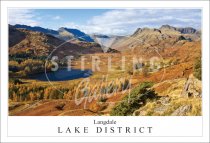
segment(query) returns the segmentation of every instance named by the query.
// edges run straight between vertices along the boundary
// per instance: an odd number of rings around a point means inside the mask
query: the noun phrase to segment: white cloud
[[[82,27],[83,26],[80,26],[76,24],[73,22],[67,22],[69,23],[64,23],[66,24],[62,25],[62,27],[73,28],[78,29]]]
[[[56,20],[58,20],[62,18],[60,16],[56,16],[51,19]]]
[[[88,24],[80,25],[76,25],[76,27],[90,34],[93,33],[98,33],[116,35],[121,35],[132,34],[137,28],[148,27],[153,27],[158,28],[162,25],[167,24],[174,26],[179,26],[186,27],[191,26],[195,28],[199,28],[200,24],[201,14],[200,10],[177,9],[119,9],[117,10],[111,10],[106,12],[101,15],[96,16],[91,18],[87,23]],[[75,24],[71,25],[75,27]]]
[[[55,29],[63,26],[70,28],[75,28],[85,32],[86,33],[91,34],[96,33],[100,34],[117,35],[125,35],[132,34],[137,28],[150,27],[158,28],[162,25],[167,24],[174,26],[185,27],[189,27],[189,26],[200,29],[201,25],[201,10],[191,9],[122,9],[108,10],[108,11],[90,18],[86,22],[82,23],[76,23],[79,21],[71,21],[66,23],[64,16],[60,15],[36,15],[33,9],[9,9],[9,24],[23,24],[33,26],[45,26],[48,28],[56,27],[52,29]],[[44,17],[48,17],[49,21],[42,23]],[[59,23],[55,23],[55,20],[59,20]]]
[[[35,20],[36,15],[34,15],[33,10],[25,9],[9,9],[9,24],[13,24],[11,25],[18,24],[22,24],[26,25],[35,26],[39,25],[38,21]]]

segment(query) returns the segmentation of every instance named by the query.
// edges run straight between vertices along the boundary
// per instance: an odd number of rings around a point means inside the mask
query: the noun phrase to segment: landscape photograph
[[[8,116],[202,116],[202,95],[202,82],[202,13],[201,9],[133,9],[32,9],[8,8],[8,74],[9,78],[8,85]]]

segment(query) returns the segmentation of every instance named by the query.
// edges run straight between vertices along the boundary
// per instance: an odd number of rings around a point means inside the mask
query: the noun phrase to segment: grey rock
[[[174,116],[186,116],[187,114],[191,109],[192,108],[191,105],[184,105],[180,107],[174,111],[171,115]]]
[[[201,86],[201,81],[197,80],[199,79],[194,78],[193,74],[192,76],[191,74],[188,79],[187,79],[182,92],[181,95],[183,97],[199,97],[203,96],[201,94],[201,88],[200,84]]]
[[[159,114],[163,114],[168,108],[168,106],[162,106],[155,108],[154,111],[155,112]]]
[[[168,105],[169,104],[171,99],[169,99],[171,98],[167,96],[165,97],[161,97],[159,100],[159,102],[163,105]]]

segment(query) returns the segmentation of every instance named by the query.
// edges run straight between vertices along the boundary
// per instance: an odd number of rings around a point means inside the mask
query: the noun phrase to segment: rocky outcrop
[[[197,115],[201,115],[201,98],[196,98],[172,97],[161,97],[161,98],[151,102],[146,103],[145,106],[141,107],[138,109],[134,111],[133,116],[180,116]]]
[[[201,81],[196,78],[191,74],[187,77],[189,78],[181,78],[170,80],[166,80],[160,83],[155,84],[153,87],[153,88],[160,96],[164,96],[168,95],[170,97],[199,97],[203,96],[201,94],[202,86]]]
[[[180,107],[174,111],[171,115],[174,116],[186,116],[189,111],[190,113],[191,107],[192,109],[191,105],[184,105]]]
[[[159,28],[162,29],[166,29],[178,31],[183,34],[193,34],[197,32],[197,30],[191,27],[184,27],[186,28],[179,27],[175,27],[168,25],[163,25]]]
[[[134,33],[132,36],[134,36],[140,34],[142,32],[157,32],[161,33],[161,30],[154,28],[149,29],[151,28],[142,28],[144,29],[138,28]]]
[[[151,101],[148,101],[145,105],[134,111],[133,115],[136,116],[146,116],[150,115],[155,116],[176,116],[201,115],[201,107],[202,103],[201,92],[202,88],[201,81],[196,78],[191,74],[190,74],[188,78],[178,78],[180,79],[167,80],[163,82],[155,84],[152,88],[160,97],[155,100]]]
[[[197,79],[191,74],[188,79],[187,79],[182,92],[181,95],[181,96],[188,97],[199,97],[203,96],[201,94],[201,81]]]
[[[197,30],[191,27],[186,27],[188,28],[178,28],[177,30],[184,34],[192,34],[196,33]]]
[[[166,29],[172,30],[176,30],[176,28],[172,26],[168,25],[162,25],[160,28],[161,30]]]

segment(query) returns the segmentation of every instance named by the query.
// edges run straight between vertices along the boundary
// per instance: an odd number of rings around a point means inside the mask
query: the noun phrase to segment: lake
[[[67,68],[65,69],[60,69],[54,72],[48,72],[47,74],[43,73],[37,74],[29,77],[30,79],[34,79],[44,81],[48,81],[49,78],[49,81],[61,81],[72,80],[81,78],[85,78],[90,76],[92,75],[92,71],[90,70],[86,70],[82,71],[79,69],[71,69],[70,72]],[[47,78],[48,76],[48,80]]]

